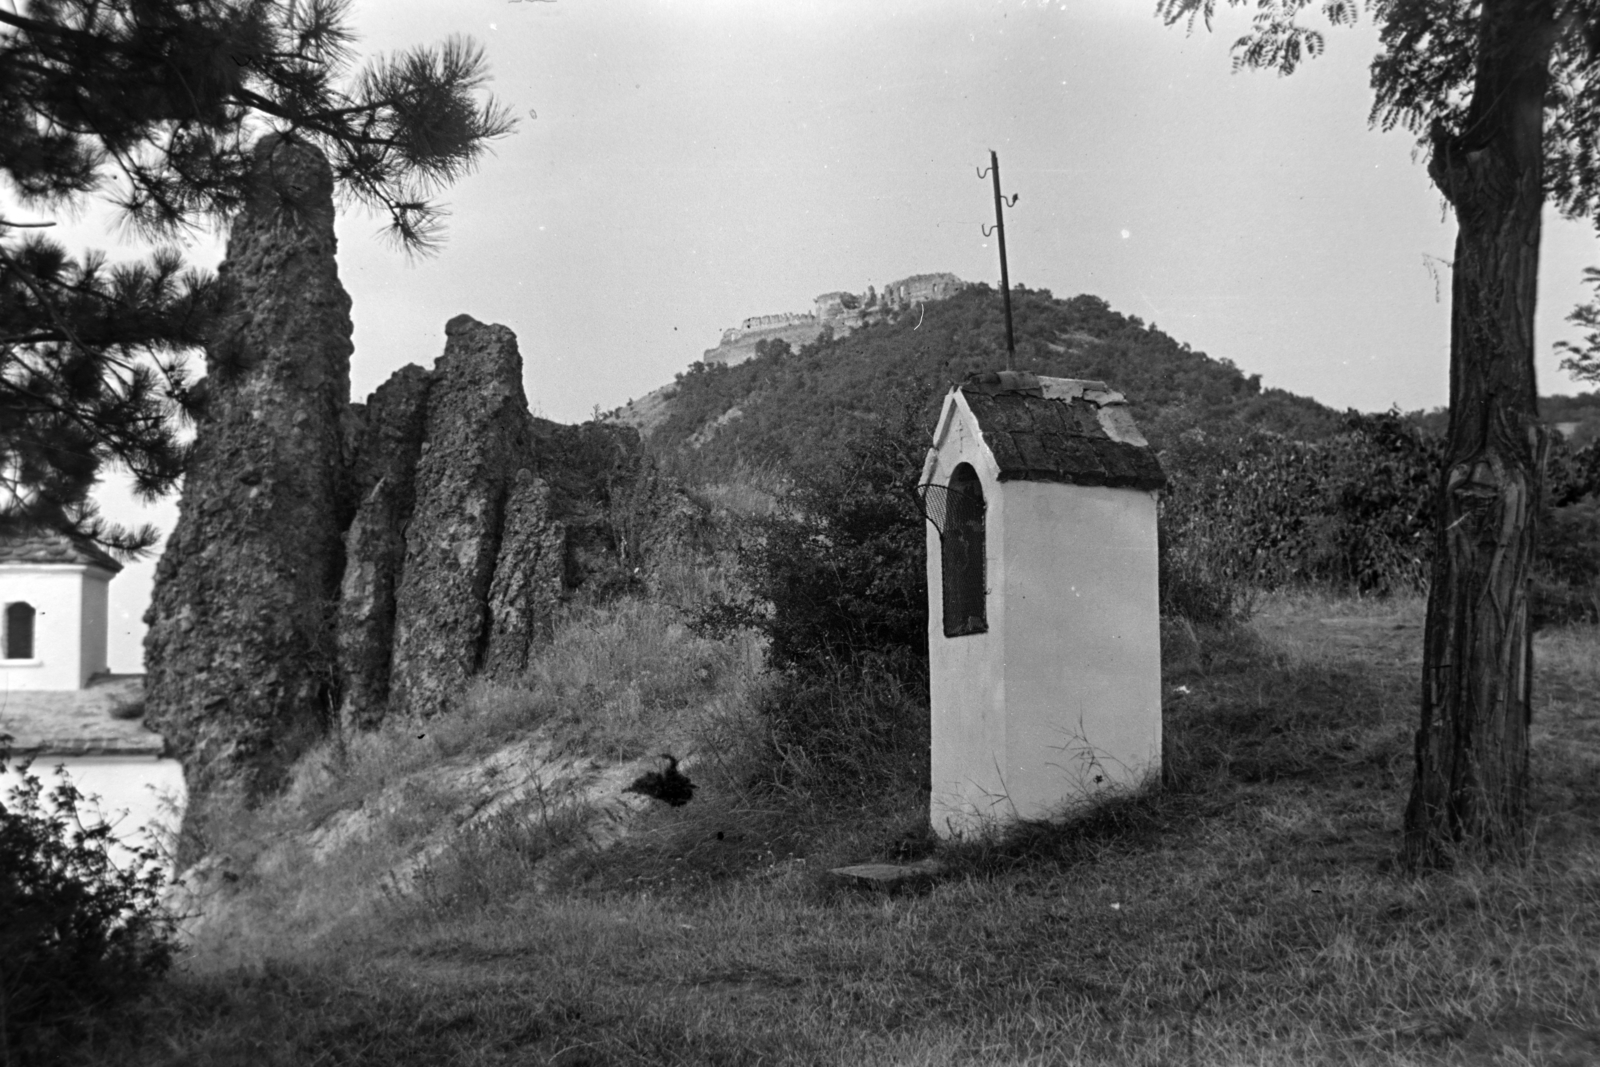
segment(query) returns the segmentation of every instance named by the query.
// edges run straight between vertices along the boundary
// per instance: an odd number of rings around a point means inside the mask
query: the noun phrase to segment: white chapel
[[[83,690],[93,676],[107,672],[108,585],[123,566],[96,546],[55,533],[41,533],[0,541],[0,692]]]

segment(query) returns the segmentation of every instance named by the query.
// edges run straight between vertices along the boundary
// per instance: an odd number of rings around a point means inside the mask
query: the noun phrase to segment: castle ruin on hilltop
[[[813,311],[772,314],[747,318],[739,326],[724,330],[719,345],[704,352],[703,363],[731,366],[753,357],[758,342],[782,340],[794,348],[816,341],[827,329],[839,338],[864,325],[892,317],[922,303],[949,298],[969,284],[949,272],[914,275],[887,285],[880,295],[871,285],[863,295],[839,290],[822,294],[815,299]]]

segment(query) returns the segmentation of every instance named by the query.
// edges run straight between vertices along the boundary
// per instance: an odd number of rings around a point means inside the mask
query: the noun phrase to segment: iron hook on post
[[[997,152],[990,150],[991,162],[986,174],[992,175],[996,222],[992,230],[988,226],[983,227],[985,237],[994,232],[998,237],[1001,272],[1001,283],[1006,325],[1007,352],[1006,369],[1013,370],[1015,349],[1007,258],[1003,222],[1003,207],[1015,206],[1020,194],[1013,194],[1009,199],[1002,195]],[[986,176],[985,170],[975,168],[980,179]]]

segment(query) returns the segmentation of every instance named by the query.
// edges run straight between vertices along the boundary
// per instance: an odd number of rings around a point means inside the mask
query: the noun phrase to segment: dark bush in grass
[[[1252,593],[1249,569],[1242,565],[1238,544],[1230,539],[1226,522],[1200,520],[1191,516],[1184,524],[1170,519],[1163,508],[1158,531],[1159,612],[1162,618],[1187,620],[1198,625],[1228,625],[1249,618]]]
[[[1350,412],[1342,433],[1314,443],[1256,430],[1240,435],[1185,434],[1162,452],[1170,483],[1162,512],[1175,558],[1198,558],[1219,575],[1267,588],[1298,584],[1319,584],[1363,593],[1382,594],[1415,590],[1425,581],[1432,536],[1433,487],[1438,465],[1439,445],[1394,412],[1372,415]]]
[[[901,788],[927,790],[929,771],[929,714],[925,670],[919,675],[887,655],[862,653],[841,661],[814,660],[770,675],[755,704],[769,727],[774,784],[800,792],[812,799],[848,801]]]
[[[104,1011],[138,995],[170,968],[175,947],[173,921],[160,904],[164,873],[153,849],[122,844],[103,821],[85,827],[78,814],[83,797],[64,775],[48,793],[26,762],[19,767],[21,778],[0,807],[0,1043],[0,1063],[43,1064],[58,1062],[65,1048],[85,1035]],[[0,734],[0,771],[8,764],[7,738]],[[119,848],[129,857],[120,867],[112,854]]]
[[[749,611],[746,617],[769,638],[769,661],[778,669],[848,661],[859,654],[886,654],[910,676],[925,671],[927,622],[924,528],[915,493],[929,434],[919,403],[907,397],[895,419],[875,419],[795,475],[794,485],[775,514],[751,520],[739,562],[755,602],[770,605],[770,611]]]
[[[1541,515],[1534,575],[1534,609],[1536,623],[1600,622],[1600,496],[1590,495],[1564,506],[1549,508]]]
[[[748,520],[739,565],[751,598],[746,603],[713,609],[704,620],[715,627],[738,621],[760,630],[768,639],[769,676],[755,703],[769,730],[773,783],[817,798],[851,796],[925,778],[927,755],[927,605],[924,521],[914,494],[928,440],[925,399],[902,393],[895,418],[868,420],[856,433],[795,474],[793,485],[774,514]]]

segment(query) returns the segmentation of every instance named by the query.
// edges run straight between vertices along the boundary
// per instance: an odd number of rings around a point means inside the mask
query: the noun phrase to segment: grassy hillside
[[[284,796],[199,828],[215,858],[211,877],[191,876],[191,939],[178,971],[132,1007],[97,1020],[69,1065],[522,1065],[883,1065],[1581,1064],[1600,1058],[1600,741],[1593,728],[1593,694],[1600,683],[1600,628],[1552,625],[1535,636],[1534,845],[1526,864],[1411,877],[1393,868],[1411,763],[1424,608],[1418,598],[1350,599],[1303,593],[1259,597],[1253,621],[1227,628],[1163,621],[1164,779],[1159,789],[1113,797],[1075,823],[1034,822],[990,838],[940,844],[927,833],[927,703],[892,680],[812,695],[831,732],[816,745],[781,720],[793,679],[767,671],[756,634],[698,626],[702,607],[742,586],[729,538],[738,517],[771,512],[773,495],[743,481],[696,490],[627,593],[569,604],[552,639],[515,684],[480,685],[452,716],[328,741],[302,759]],[[622,790],[656,752],[676,753],[698,787],[691,803],[675,809]],[[900,893],[864,888],[829,872],[842,864],[926,860],[937,870]]]
[[[1600,683],[1600,626],[1555,621],[1535,634],[1533,844],[1524,864],[1411,876],[1395,868],[1418,703],[1423,602],[1410,594],[1354,599],[1297,587],[1270,593],[1228,574],[1229,610],[1162,619],[1163,777],[1144,791],[1111,796],[1077,820],[1039,821],[964,842],[939,842],[927,831],[929,708],[914,656],[857,626],[869,607],[903,615],[923,522],[889,483],[917,426],[851,436],[866,414],[933,401],[947,382],[995,361],[999,302],[980,289],[834,344],[686,374],[656,443],[698,475],[685,490],[656,475],[606,501],[606,529],[628,545],[615,582],[589,582],[561,611],[551,640],[514,682],[475,685],[451,715],[329,738],[297,763],[288,791],[253,810],[220,811],[187,829],[210,856],[174,902],[190,914],[181,968],[133,1006],[92,1018],[67,1064],[160,1065],[887,1065],[1579,1064],[1600,1061],[1600,750],[1592,697]],[[1356,449],[1332,412],[1259,383],[1087,298],[1019,292],[1023,368],[1107,380],[1125,390],[1157,440],[1192,426],[1258,426],[1313,438],[1354,486],[1351,529],[1378,526],[1368,505],[1415,511],[1381,451]],[[669,808],[625,787],[670,751],[698,786],[688,805]],[[851,617],[799,613],[800,625],[848,631],[840,648],[784,639],[779,616],[796,610],[775,575]],[[923,878],[892,894],[831,873],[834,867],[874,861],[929,864]],[[831,482],[787,475],[818,447],[854,437],[857,449]],[[1234,526],[1181,526],[1177,546],[1237,548]],[[1225,513],[1236,513],[1252,484],[1227,482]],[[1286,497],[1262,491],[1259,513],[1284,518]],[[1308,543],[1338,548],[1337,528],[1318,526]]]
[[[1408,878],[1391,869],[1409,771],[1422,604],[1285,597],[1263,601],[1254,624],[1223,632],[1170,623],[1163,630],[1167,789],[1113,801],[1077,825],[1030,824],[1006,837],[937,848],[924,835],[925,795],[913,788],[839,794],[802,751],[772,751],[756,708],[761,678],[747,652],[696,637],[676,622],[670,596],[575,611],[520,689],[480,693],[465,717],[425,741],[396,728],[341,754],[328,750],[306,761],[294,793],[232,828],[226,847],[241,865],[228,923],[202,931],[181,971],[81,1052],[81,1062],[112,1065],[733,1065],[1580,1064],[1600,1059],[1600,745],[1591,726],[1600,644],[1593,626],[1539,634],[1534,754],[1537,844],[1528,865]],[[700,793],[687,807],[642,806],[619,839],[554,810],[555,784],[489,824],[462,828],[482,794],[446,770],[519,739],[583,748],[608,763],[670,743],[689,756]],[[944,866],[927,884],[895,895],[859,889],[827,872],[840,863],[930,855]],[[319,830],[363,809],[376,821],[361,843],[319,852]],[[449,840],[405,888],[384,876],[441,831]],[[678,572],[675,595],[705,592]],[[380,786],[407,803],[379,805]]]

